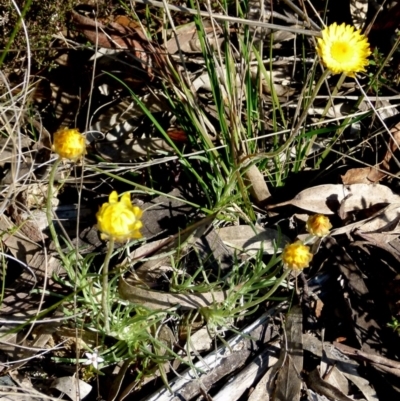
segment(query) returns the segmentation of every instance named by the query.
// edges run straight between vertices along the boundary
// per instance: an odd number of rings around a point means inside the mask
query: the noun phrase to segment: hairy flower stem
[[[104,317],[105,325],[105,331],[108,335],[110,331],[109,316],[109,311],[108,298],[109,294],[108,287],[108,280],[109,264],[114,248],[114,239],[110,237],[108,244],[108,250],[104,261],[102,275],[103,282],[102,289],[102,305]]]
[[[47,199],[46,210],[46,218],[47,216],[49,230],[54,243],[58,253],[64,264],[65,265],[69,265],[69,261],[62,250],[59,241],[55,228],[54,224],[54,220],[52,207],[53,189],[54,182],[55,178],[55,174],[62,160],[60,157],[58,160],[56,160],[50,172],[48,187]]]
[[[326,68],[317,82],[311,95],[302,113],[299,118],[295,127],[293,130],[293,132],[297,133],[301,128],[308,115],[309,108],[311,108],[313,103],[316,98],[323,83],[330,73],[331,72],[327,69]]]

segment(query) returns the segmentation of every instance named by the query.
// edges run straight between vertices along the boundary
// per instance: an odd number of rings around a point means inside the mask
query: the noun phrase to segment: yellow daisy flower
[[[74,129],[63,128],[59,130],[54,134],[52,150],[53,149],[61,158],[65,158],[74,161],[76,161],[83,156],[86,152],[86,146],[85,139],[78,129],[74,128]]]
[[[369,45],[366,36],[362,34],[352,26],[344,24],[338,25],[334,23],[322,30],[322,38],[318,38],[317,52],[321,58],[324,65],[334,74],[344,73],[353,78],[357,72],[365,71],[365,68],[368,64],[368,57],[371,53]]]
[[[332,227],[332,226],[328,217],[324,215],[320,214],[316,214],[309,217],[307,221],[306,228],[309,233],[318,237],[323,237],[329,234],[329,232]]]
[[[282,255],[282,260],[286,268],[296,270],[301,270],[308,267],[314,255],[310,251],[310,247],[305,245],[300,241],[296,241],[296,242],[285,246]]]
[[[118,199],[118,194],[116,191],[112,191],[109,197],[109,202],[102,205],[96,215],[99,230],[101,233],[101,238],[104,240],[111,238],[118,242],[122,242],[130,239],[141,238],[140,228],[142,227],[142,222],[140,221],[143,211],[138,207],[132,205],[129,193],[123,194],[119,202]]]

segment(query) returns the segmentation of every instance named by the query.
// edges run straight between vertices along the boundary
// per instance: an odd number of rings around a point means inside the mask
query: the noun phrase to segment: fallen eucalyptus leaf
[[[331,235],[338,235],[350,232],[356,229],[360,229],[362,232],[367,233],[365,232],[379,231],[390,225],[395,224],[399,221],[400,217],[400,203],[394,203],[388,205],[372,216],[366,219],[332,230]]]
[[[276,230],[267,228],[255,227],[254,228],[249,225],[240,225],[236,226],[224,227],[218,230],[218,234],[225,244],[233,248],[238,249],[244,253],[254,255],[262,248],[265,254],[274,254],[275,251],[279,253],[281,252],[286,243],[290,243],[290,239]]]
[[[302,326],[303,316],[301,306],[293,306],[287,316],[285,331],[285,336],[282,342],[281,353],[279,361],[275,366],[279,369],[276,380],[276,387],[272,399],[274,401],[285,401],[287,400],[296,401],[300,400],[302,381],[299,376],[299,372],[303,369],[303,351],[302,338],[303,324]],[[288,348],[285,350],[285,344]]]
[[[132,303],[139,304],[151,309],[168,309],[178,305],[183,309],[187,310],[210,306],[216,303],[222,303],[227,298],[228,292],[226,291],[216,291],[204,293],[189,293],[185,294],[171,293],[144,289],[137,286],[131,286],[125,279],[121,277],[119,283],[119,293],[122,298]]]
[[[81,400],[87,396],[92,390],[92,386],[81,380],[80,380],[73,376],[69,376],[65,377],[61,377],[56,379],[52,382],[50,387],[54,388],[67,395],[71,400],[76,401]],[[80,384],[77,386],[78,382]]]
[[[340,206],[342,212],[346,213],[357,210],[361,210],[369,208],[377,204],[400,202],[400,196],[392,192],[391,189],[383,185],[377,184],[372,185],[364,184],[343,185],[339,184],[327,184],[305,189],[298,194],[291,200],[272,205],[268,205],[267,209],[288,205],[292,205],[312,212],[326,214],[326,215],[333,214],[338,211]],[[341,202],[345,202],[344,206]]]

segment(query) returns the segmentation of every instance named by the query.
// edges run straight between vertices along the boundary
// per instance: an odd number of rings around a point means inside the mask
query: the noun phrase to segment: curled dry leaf
[[[249,191],[255,203],[260,206],[260,207],[266,203],[271,196],[263,175],[259,169],[256,165],[253,165],[244,171],[244,181],[245,185],[249,187]]]
[[[350,169],[343,175],[341,177],[343,184],[347,185],[360,183],[369,184],[378,182],[388,175],[377,167],[365,167],[363,168],[356,168]]]
[[[383,185],[377,184],[370,185],[364,184],[343,185],[339,184],[327,184],[309,188],[302,191],[291,200],[273,205],[268,205],[267,209],[288,205],[292,205],[315,213],[319,213],[328,215],[335,214],[340,208],[342,213],[347,213],[353,211],[367,209],[377,204],[392,203],[400,203],[400,196],[392,192],[391,189]],[[341,202],[345,202],[344,206]]]
[[[107,26],[98,21],[96,21],[73,10],[71,13],[71,19],[77,29],[83,33],[92,43],[96,43],[98,46],[106,48],[133,49],[143,51],[145,50],[143,48],[137,40],[132,39],[132,35],[135,34],[142,40],[147,41],[146,37],[140,28],[124,25],[117,22],[111,23]]]
[[[144,33],[141,28],[132,23],[127,23],[119,18],[118,22],[112,22],[106,26],[100,22],[84,16],[73,10],[71,13],[71,19],[77,29],[85,35],[88,40],[100,47],[115,49],[127,49],[131,50],[147,72],[150,78],[153,79],[154,75],[152,71],[153,62],[158,65],[165,63],[160,47],[149,40]]]

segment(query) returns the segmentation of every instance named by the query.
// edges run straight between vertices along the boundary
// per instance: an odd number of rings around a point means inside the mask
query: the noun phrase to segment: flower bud
[[[294,243],[286,245],[282,253],[282,260],[285,267],[290,269],[297,270],[301,270],[308,267],[314,255],[310,251],[310,247],[305,245],[301,241],[297,241]]]
[[[324,215],[320,214],[316,214],[309,217],[307,222],[306,225],[306,229],[309,233],[318,237],[323,237],[329,234],[329,232],[332,227],[332,226],[328,217]]]
[[[53,141],[53,145],[52,149],[62,158],[68,159],[72,161],[76,161],[83,156],[86,152],[86,148],[85,139],[78,129],[72,129],[64,128],[57,131],[54,135]]]

